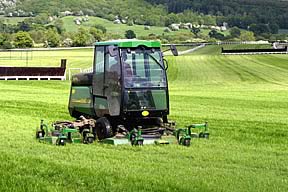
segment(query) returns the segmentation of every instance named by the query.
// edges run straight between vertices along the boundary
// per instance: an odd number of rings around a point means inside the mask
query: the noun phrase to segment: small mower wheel
[[[199,133],[199,138],[204,138],[204,133],[202,132]]]
[[[190,146],[191,142],[191,140],[189,139],[184,139],[183,145],[186,146]]]
[[[203,136],[203,138],[208,139],[209,139],[209,133],[204,133]]]
[[[88,137],[87,140],[87,144],[91,144],[95,141],[94,140],[92,137]]]
[[[143,144],[143,140],[138,140],[136,145],[138,146],[142,146]]]
[[[37,131],[36,134],[36,139],[38,139],[42,137],[44,137],[45,132],[44,134],[43,132],[45,131]]]
[[[60,138],[59,140],[58,138],[57,145],[62,146],[64,146],[66,143],[65,139]]]
[[[106,138],[113,137],[113,132],[112,127],[109,121],[106,117],[103,117],[99,118],[96,122],[96,133],[99,140],[102,140]]]

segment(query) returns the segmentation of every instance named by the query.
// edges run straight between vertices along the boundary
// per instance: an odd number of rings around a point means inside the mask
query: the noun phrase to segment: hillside
[[[165,5],[168,9],[169,12],[181,13],[185,10],[190,9],[196,12],[204,14],[209,14],[213,15],[218,16],[218,22],[227,21],[230,25],[234,25],[243,28],[247,28],[250,24],[255,23],[274,23],[280,26],[280,28],[288,28],[287,18],[288,2],[280,0],[255,0],[251,1],[247,0],[187,0],[176,0],[172,1],[166,0],[145,0],[151,3]]]
[[[118,0],[114,1],[102,0],[86,0],[82,1],[70,0],[53,0],[49,1],[41,0],[22,0],[17,2],[16,10],[24,10],[27,14],[31,12],[35,14],[44,13],[48,13],[51,15],[58,15],[62,12],[67,11],[71,11],[76,14],[81,14],[93,16],[97,16],[111,20],[118,16],[125,18],[138,24],[143,24],[159,26],[167,25],[172,23],[181,21],[184,22],[194,22],[201,23],[214,22],[216,18],[218,25],[224,21],[227,22],[232,26],[237,26],[246,29],[249,25],[262,23],[265,24],[276,24],[281,28],[288,28],[287,20],[288,16],[286,13],[288,8],[288,1],[259,0],[255,1],[241,0],[231,0],[227,1],[221,0],[178,0],[174,1],[160,0],[128,0],[122,1]],[[187,13],[187,10],[191,10],[195,13]],[[211,19],[210,15],[215,17]]]

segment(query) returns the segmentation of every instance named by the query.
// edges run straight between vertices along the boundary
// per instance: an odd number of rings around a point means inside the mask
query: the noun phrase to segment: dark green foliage
[[[259,35],[265,33],[269,33],[270,31],[269,25],[263,24],[252,24],[251,26],[250,24],[249,30],[253,32],[255,35]]]
[[[11,43],[11,38],[9,34],[1,34],[0,32],[0,48],[3,49],[9,49],[13,48],[13,47]]]
[[[133,30],[127,30],[125,34],[125,36],[127,39],[131,39],[136,38],[136,35]]]
[[[73,41],[72,46],[77,47],[81,47],[89,45],[93,45],[91,44],[95,41],[94,40],[92,36],[89,32],[89,31],[83,28],[79,28],[78,32],[74,34],[73,33],[72,40]]]
[[[31,30],[32,28],[32,24],[29,20],[25,20],[23,21],[18,23],[18,27],[17,25],[19,31],[26,31],[26,32]]]
[[[33,30],[29,32],[29,33],[31,37],[34,41],[36,43],[43,43],[45,40],[45,35],[46,37],[45,32],[45,30],[43,29],[39,29],[41,30]]]
[[[104,26],[100,24],[96,24],[95,27],[96,28],[100,30],[105,34],[107,31],[107,30]]]
[[[17,33],[16,32],[14,39],[14,44],[16,48],[29,48],[33,47],[33,41],[29,33],[21,31]]]
[[[190,9],[196,12],[218,16],[219,19],[218,24],[224,21],[228,22],[231,26],[235,26],[247,29],[247,27],[253,23],[274,23],[278,25],[282,28],[288,28],[288,17],[287,13],[288,3],[287,1],[263,0],[255,0],[251,1],[247,0],[231,0],[227,1],[223,0],[173,0],[175,1],[167,0],[145,0],[148,2],[156,4],[162,4],[167,6],[169,12],[179,13],[185,10]]]
[[[45,33],[46,45],[48,47],[55,47],[59,46],[60,42],[60,36],[57,32],[56,29],[50,29]]]
[[[274,24],[269,24],[271,34],[272,33],[273,34],[277,34],[279,30],[279,26],[277,24],[273,23]]]
[[[102,31],[96,28],[90,28],[89,33],[93,36],[95,41],[100,41],[103,39],[103,35],[104,36]]]
[[[197,35],[201,32],[200,28],[193,26],[192,27],[191,32],[197,37],[199,36]]]
[[[208,35],[209,35],[210,38],[214,38],[219,40],[223,40],[225,36],[221,33],[216,31],[217,30],[211,30]]]
[[[57,19],[53,24],[55,28],[56,28],[58,33],[61,34],[66,31],[65,30],[65,29],[63,25],[64,25],[63,21],[61,19]]]
[[[238,27],[234,27],[230,29],[230,35],[232,38],[236,38],[240,37],[241,33],[240,29]]]

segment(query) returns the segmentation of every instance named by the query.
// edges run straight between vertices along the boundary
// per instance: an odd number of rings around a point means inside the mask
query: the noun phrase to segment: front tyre
[[[97,118],[95,129],[96,127],[96,133],[99,140],[104,140],[102,139],[113,137],[113,130],[111,125],[109,121],[106,117],[102,117],[98,119]]]

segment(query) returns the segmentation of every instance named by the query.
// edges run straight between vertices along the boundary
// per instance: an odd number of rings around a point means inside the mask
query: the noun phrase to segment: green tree
[[[260,35],[264,33],[270,33],[270,29],[268,25],[264,24],[260,24],[262,23],[258,24],[251,24],[249,28],[250,32],[251,31],[256,35]]]
[[[243,41],[254,41],[255,40],[254,33],[250,31],[242,31],[240,36],[240,40]]]
[[[199,36],[197,35],[201,32],[200,28],[196,27],[193,25],[191,31],[197,38]]]
[[[241,32],[239,28],[238,27],[234,27],[230,29],[230,36],[233,38],[239,38],[241,34]]]
[[[58,33],[61,34],[64,32],[65,32],[64,23],[61,19],[56,19],[58,20],[55,20],[54,24],[53,24],[57,30]]]
[[[220,40],[222,40],[226,37],[221,33],[220,33],[213,29],[213,30],[210,31],[208,35],[209,35],[210,38],[214,38]]]
[[[128,30],[125,32],[125,36],[127,39],[131,39],[136,38],[136,35],[134,31],[132,30]]]
[[[50,30],[46,31],[45,36],[46,37],[45,40],[46,40],[47,46],[52,47],[56,47],[60,45],[60,36],[57,32],[56,29],[48,29]]]
[[[29,33],[31,37],[34,41],[36,43],[43,43],[45,41],[45,37],[46,35],[44,30],[42,29],[38,30],[35,30],[29,31]]]
[[[29,33],[27,32],[19,31],[21,32],[16,33],[14,39],[14,44],[16,48],[28,48],[33,47],[33,41]]]
[[[9,49],[13,48],[11,42],[10,35],[6,33],[7,34],[1,34],[0,32],[0,48],[5,49]]]
[[[103,39],[104,35],[101,30],[99,30],[95,28],[91,27],[89,30],[89,33],[93,36],[95,41],[101,41]]]
[[[105,34],[107,31],[107,30],[104,26],[100,24],[96,24],[95,27],[96,28],[99,30],[103,31],[101,32]]]
[[[48,17],[49,17],[47,13],[42,13],[40,14],[35,17],[34,16],[33,22],[37,24],[42,24],[43,25],[48,24],[49,20],[48,22]]]
[[[179,23],[180,21],[180,20],[177,14],[172,13],[170,14],[166,17],[165,24],[165,26],[168,26],[174,23]]]
[[[273,23],[274,24],[269,24],[270,32],[273,34],[277,34],[279,30],[279,26],[277,24]]]
[[[91,34],[87,30],[83,28],[79,28],[78,32],[73,35],[72,38],[72,42],[73,40],[72,46],[77,47],[87,46],[88,45],[93,43],[94,41],[94,40]]]

